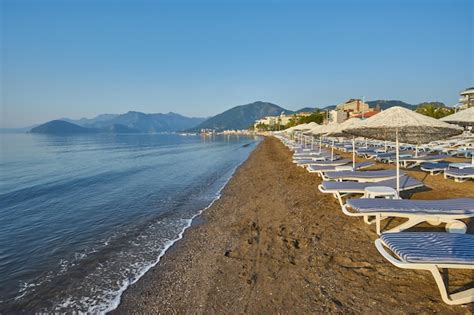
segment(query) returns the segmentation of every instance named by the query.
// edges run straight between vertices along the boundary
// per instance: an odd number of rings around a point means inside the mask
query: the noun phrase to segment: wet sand
[[[282,313],[387,313],[394,314],[417,313],[467,314],[473,313],[473,305],[449,306],[442,302],[437,286],[429,272],[398,269],[383,259],[376,250],[373,242],[377,237],[373,226],[366,225],[361,218],[350,218],[343,214],[336,199],[317,190],[320,178],[291,163],[291,153],[275,138],[266,138],[239,169],[224,190],[223,195],[184,235],[184,239],[178,242],[167,252],[158,265],[125,292],[121,304],[115,313],[242,313],[259,314]],[[410,171],[410,174],[422,180],[430,188],[405,196],[418,199],[436,199],[474,196],[474,182],[459,183],[443,179],[442,175],[430,176],[420,171]],[[450,290],[463,286],[474,287],[474,271],[456,271],[449,273]],[[474,233],[474,224],[470,223],[468,233]],[[387,168],[382,164],[373,168]]]

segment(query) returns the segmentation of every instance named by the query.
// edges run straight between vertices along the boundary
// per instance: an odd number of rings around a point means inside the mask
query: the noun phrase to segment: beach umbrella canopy
[[[446,116],[440,119],[442,121],[466,126],[469,125],[474,125],[474,107],[472,107],[467,109],[459,111],[458,112],[448,116]]]
[[[313,122],[309,122],[311,123],[306,124],[306,126],[305,130],[309,130],[321,125],[317,124],[319,123]]]
[[[343,131],[360,125],[364,123],[366,121],[356,118],[351,118],[339,124],[335,124],[329,125],[325,132],[326,137],[327,136],[336,137],[345,137],[349,135]]]
[[[292,127],[294,131],[300,131],[307,130],[312,128],[314,127],[308,126],[310,124],[305,124],[307,123],[303,124],[302,124]]]
[[[334,124],[327,128],[326,132],[326,136],[333,137],[346,137],[349,135],[343,131],[345,131],[345,130],[364,124],[365,121],[357,118],[351,118],[339,124]],[[352,144],[352,162],[353,168],[355,171],[355,140],[353,135]]]
[[[324,125],[319,125],[307,131],[307,133],[315,135],[319,135],[322,130],[327,126]]]
[[[400,183],[399,170],[399,141],[415,144],[420,144],[447,138],[462,133],[462,128],[458,127],[430,117],[419,114],[411,110],[401,107],[395,106],[381,112],[366,120],[364,124],[345,129],[346,133],[357,136],[362,136],[380,140],[396,141],[396,147],[397,185],[397,191],[399,192]]]
[[[346,133],[353,135],[366,137],[381,140],[395,141],[397,140],[405,143],[418,144],[428,143],[432,141],[443,139],[462,133],[462,128],[454,126],[439,120],[423,115],[402,107],[395,106],[381,112],[367,119],[364,124],[345,129]]]

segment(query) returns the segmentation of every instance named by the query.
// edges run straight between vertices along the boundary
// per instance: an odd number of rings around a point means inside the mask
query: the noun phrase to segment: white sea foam
[[[170,247],[183,238],[184,233],[192,224],[193,220],[199,216],[213,205],[216,201],[220,199],[222,195],[222,191],[233,177],[236,171],[247,159],[243,161],[236,166],[235,166],[230,175],[224,183],[219,189],[215,197],[208,206],[200,210],[187,221],[185,226],[175,239],[165,242],[164,247],[158,256],[155,261],[145,266],[131,279],[124,280],[119,289],[111,292],[106,292],[114,297],[108,304],[91,305],[88,310],[88,313],[106,313],[115,310],[120,304],[122,295],[129,286],[135,283],[146,274],[149,270],[157,265]]]

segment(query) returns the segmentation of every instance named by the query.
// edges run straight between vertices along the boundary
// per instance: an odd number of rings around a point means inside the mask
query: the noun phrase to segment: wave
[[[188,228],[192,226],[194,219],[200,216],[203,212],[212,207],[215,202],[219,200],[222,196],[222,192],[229,182],[233,177],[238,168],[245,163],[247,159],[235,166],[230,175],[225,182],[220,188],[217,193],[215,198],[211,201],[209,205],[199,211],[189,219],[187,224],[181,231],[175,239],[169,241],[164,244],[164,248],[158,256],[155,261],[151,263],[138,273],[133,279],[124,281],[120,289],[116,291],[117,295],[103,310],[92,309],[87,312],[97,312],[97,311],[106,313],[117,309],[120,304],[123,293],[128,289],[128,287],[134,284],[142,278],[147,272],[158,264],[163,256],[166,254],[167,250],[171,247],[177,242],[182,239],[185,232]]]

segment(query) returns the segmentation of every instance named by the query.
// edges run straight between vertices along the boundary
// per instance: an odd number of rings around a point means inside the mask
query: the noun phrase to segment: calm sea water
[[[111,310],[119,303],[121,293],[157,262],[166,249],[182,236],[183,230],[189,226],[192,219],[217,198],[221,189],[236,169],[248,156],[259,140],[255,138],[218,136],[213,138],[203,138],[199,136],[157,135],[107,135],[59,137],[25,134],[2,134],[1,138],[0,173],[0,311],[30,310],[83,311],[97,312]]]

